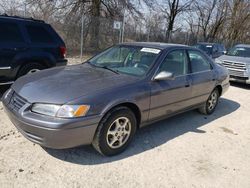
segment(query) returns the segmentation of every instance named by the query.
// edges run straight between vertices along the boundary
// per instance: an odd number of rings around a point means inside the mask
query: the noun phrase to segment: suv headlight
[[[215,58],[215,63],[222,65],[223,65],[223,61],[217,58],[216,60]]]
[[[246,64],[246,67],[249,73],[250,73],[250,62]]]
[[[32,105],[31,111],[37,113],[50,116],[64,118],[82,117],[86,115],[90,107],[89,105],[62,105],[46,104],[36,103]]]

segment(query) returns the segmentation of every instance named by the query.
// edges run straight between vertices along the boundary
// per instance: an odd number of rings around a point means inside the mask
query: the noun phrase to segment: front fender
[[[146,121],[148,118],[150,103],[150,88],[148,84],[144,83],[134,83],[130,85],[123,87],[119,87],[111,89],[107,89],[103,91],[99,91],[96,93],[92,94],[88,94],[84,96],[72,101],[66,104],[86,104],[90,105],[90,109],[88,113],[88,115],[101,115],[102,117],[109,111],[116,106],[126,103],[130,103],[136,105],[140,111],[141,115],[141,122]]]

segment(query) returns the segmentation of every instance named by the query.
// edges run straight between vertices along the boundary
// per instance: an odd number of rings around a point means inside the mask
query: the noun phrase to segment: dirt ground
[[[138,131],[134,140],[128,149],[120,155],[113,157],[104,157],[100,155],[90,146],[86,146],[73,149],[59,150],[45,149],[25,139],[16,129],[9,120],[2,108],[1,102],[0,105],[0,187],[114,187],[221,187],[250,187],[250,86],[246,86],[241,84],[234,84],[225,95],[221,98],[218,106],[214,114],[210,116],[204,116],[195,111],[191,111],[151,125]],[[8,88],[1,87],[1,94]]]

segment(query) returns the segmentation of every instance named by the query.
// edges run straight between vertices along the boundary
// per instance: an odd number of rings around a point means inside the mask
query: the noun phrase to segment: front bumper
[[[250,77],[242,77],[231,75],[230,76],[230,81],[237,82],[241,83],[250,84]]]
[[[7,104],[3,97],[3,105],[5,110],[11,121],[16,127],[23,136],[29,140],[42,146],[50,148],[59,149],[70,148],[82,145],[87,145],[92,143],[96,129],[101,118],[100,116],[94,116],[79,118],[72,119],[68,119],[48,117],[41,115],[33,113],[29,110],[29,104],[24,106],[17,112],[9,107],[8,102]]]

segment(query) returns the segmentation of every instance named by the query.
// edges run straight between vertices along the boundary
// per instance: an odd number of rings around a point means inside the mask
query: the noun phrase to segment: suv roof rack
[[[0,14],[0,16],[12,18],[20,19],[32,21],[43,23],[45,23],[45,21],[37,19],[35,19],[31,17],[27,18],[18,16],[9,16],[9,15],[5,13],[6,14]]]

